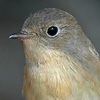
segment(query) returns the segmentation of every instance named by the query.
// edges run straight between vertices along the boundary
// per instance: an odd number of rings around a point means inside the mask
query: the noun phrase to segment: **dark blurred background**
[[[22,79],[22,74],[25,60],[24,57],[23,47],[21,41],[19,40],[12,40],[8,39],[8,36],[12,33],[20,31],[24,21],[30,14],[30,13],[34,13],[36,11],[44,8],[53,7],[59,8],[64,10],[70,13],[77,18],[78,21],[82,27],[84,31],[88,36],[91,40],[97,49],[100,54],[100,51],[100,9],[100,0],[0,0],[0,100],[24,100],[24,98],[21,93]]]

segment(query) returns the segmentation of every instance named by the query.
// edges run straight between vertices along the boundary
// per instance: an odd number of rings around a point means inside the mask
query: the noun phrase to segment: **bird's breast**
[[[27,87],[29,91],[31,91],[32,94],[36,97],[40,98],[45,98],[46,96],[46,98],[50,96],[56,99],[56,98],[60,98],[59,100],[61,99],[62,100],[65,98],[67,98],[67,94],[68,95],[70,91],[72,86],[71,81],[69,76],[67,75],[66,70],[67,69],[62,60],[57,57],[56,58],[56,62],[54,58],[50,59],[48,60],[50,61],[41,62],[40,61],[38,65],[37,65],[30,63],[32,64],[28,64],[27,71],[27,76],[28,76],[26,80],[27,80],[28,84],[30,84],[29,87]],[[62,58],[63,60],[65,59],[63,58]],[[46,99],[42,99],[44,100]]]

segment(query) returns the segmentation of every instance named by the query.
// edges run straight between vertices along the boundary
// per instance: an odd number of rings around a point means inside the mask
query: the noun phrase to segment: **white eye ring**
[[[55,37],[58,33],[59,29],[55,26],[50,26],[52,27],[49,27],[47,31],[47,35],[50,37]]]

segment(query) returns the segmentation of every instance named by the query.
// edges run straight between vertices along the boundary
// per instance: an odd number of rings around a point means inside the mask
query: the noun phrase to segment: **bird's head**
[[[48,50],[53,50],[62,52],[69,53],[77,52],[78,48],[82,48],[80,47],[83,46],[87,40],[85,39],[87,39],[84,34],[76,20],[73,16],[66,12],[59,9],[53,8],[47,8],[42,10],[41,10],[35,13],[30,15],[31,16],[27,18],[22,28],[21,32],[17,33],[11,35],[10,38],[21,39],[23,41],[24,45],[24,47],[28,49],[29,47],[32,52],[33,52],[35,48],[36,51],[40,49],[41,52],[42,49]],[[39,48],[43,48],[41,49]],[[83,45],[80,45],[81,44]]]

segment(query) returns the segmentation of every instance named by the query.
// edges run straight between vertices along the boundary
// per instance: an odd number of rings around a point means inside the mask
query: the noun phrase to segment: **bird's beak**
[[[28,39],[33,37],[33,34],[30,34],[22,31],[18,33],[14,33],[9,36],[10,39]]]

